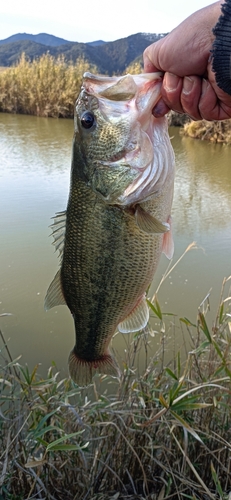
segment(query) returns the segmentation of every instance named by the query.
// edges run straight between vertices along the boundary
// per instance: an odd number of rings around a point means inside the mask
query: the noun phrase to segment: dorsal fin
[[[53,219],[54,220],[53,224],[51,224],[52,233],[50,234],[52,235],[54,240],[52,244],[55,246],[55,251],[58,251],[60,259],[62,256],[65,236],[66,224],[66,212],[67,211],[57,212]]]

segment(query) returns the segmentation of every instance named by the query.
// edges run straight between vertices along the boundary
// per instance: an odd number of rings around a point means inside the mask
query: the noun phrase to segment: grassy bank
[[[8,68],[0,67],[0,112],[18,113],[49,117],[59,117],[72,118],[74,113],[74,105],[77,97],[80,91],[83,73],[87,71],[98,73],[97,67],[92,67],[84,59],[80,58],[74,63],[67,63],[62,56],[57,59],[47,54],[31,62],[23,54],[17,66]],[[182,134],[198,139],[231,144],[231,120],[209,122],[205,120],[197,121],[193,121],[186,115],[179,114],[172,111],[168,114],[169,125],[182,126]],[[139,58],[127,67],[125,73],[137,74],[143,71],[141,59]]]
[[[23,54],[17,66],[6,68],[0,67],[0,112],[4,112],[34,115],[48,117],[56,117],[72,118],[74,114],[74,105],[81,88],[83,73],[87,71],[98,73],[97,67],[89,65],[84,59],[80,58],[73,64],[66,62],[64,57],[61,56],[57,59],[48,54],[31,62]],[[134,62],[127,68],[126,72],[134,73],[138,73],[142,72],[142,67],[140,62]]]
[[[213,121],[199,120],[197,121],[191,120],[189,116],[185,114],[180,114],[176,112],[171,111],[168,115],[169,126],[177,126],[181,127],[181,134],[196,139],[205,140],[216,143],[222,143],[226,144],[231,145],[231,119],[222,121]]]
[[[189,123],[185,123],[182,130],[182,134],[190,137],[202,140],[206,140],[217,143],[223,143],[231,145],[231,119],[227,120],[221,121],[214,121],[212,122],[204,120],[196,121],[190,121]]]
[[[87,62],[80,58],[74,64],[66,63],[64,57],[60,57],[56,59],[50,55],[46,54],[30,63],[23,54],[17,65],[0,72],[0,111],[4,112],[28,114],[33,115],[49,117],[73,117],[75,101],[79,93],[82,81],[82,76],[85,71],[96,71],[96,67],[91,67]]]
[[[220,303],[217,311],[209,312],[209,296],[200,306],[192,322],[185,318],[172,317],[168,333],[171,337],[176,329],[182,330],[182,336],[190,339],[191,347],[185,362],[181,361],[180,353],[167,367],[164,362],[164,349],[157,353],[141,376],[135,370],[135,361],[143,343],[148,352],[148,334],[134,336],[128,352],[124,354],[123,371],[118,380],[98,376],[90,388],[81,389],[74,385],[70,379],[61,379],[55,368],[50,368],[46,380],[38,376],[38,366],[30,373],[27,367],[20,365],[20,360],[12,360],[2,333],[0,380],[1,387],[0,410],[0,499],[12,499],[93,500],[140,499],[156,500],[173,499],[229,499],[231,488],[231,397],[230,387],[231,373],[230,353],[231,341],[231,277],[223,282]],[[161,307],[155,296],[150,312],[159,320],[159,332],[165,344]]]

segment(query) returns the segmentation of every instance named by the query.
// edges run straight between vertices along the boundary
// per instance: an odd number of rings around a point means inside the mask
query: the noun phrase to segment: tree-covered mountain
[[[74,43],[67,40],[45,33],[40,33],[36,35],[25,33],[17,33],[5,39],[1,40],[0,41],[0,45],[3,45],[16,42],[27,41],[35,42],[44,45],[53,47],[68,43]]]
[[[4,45],[9,43],[25,41],[29,41],[52,47],[56,47],[65,44],[76,43],[76,42],[63,39],[64,38],[57,37],[53,35],[45,33],[40,33],[36,35],[25,33],[17,33],[5,39],[1,40],[0,41],[0,45]],[[98,40],[96,41],[88,42],[89,45],[97,46],[106,43],[106,42],[102,40]]]
[[[4,43],[0,42],[0,66],[10,66],[18,62],[22,53],[31,60],[40,56],[47,52],[57,58],[62,53],[66,60],[74,62],[78,57],[82,56],[88,62],[97,66],[99,72],[111,74],[116,73],[122,73],[129,64],[139,57],[147,46],[165,35],[166,34],[156,34],[138,33],[125,38],[110,42],[93,42],[89,43],[67,42],[57,45],[49,45],[29,40],[19,40],[8,43]],[[46,37],[51,37],[56,38],[51,35],[46,35]]]

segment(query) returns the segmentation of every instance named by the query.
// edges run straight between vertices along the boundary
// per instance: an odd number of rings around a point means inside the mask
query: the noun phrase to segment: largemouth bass
[[[171,211],[174,177],[174,156],[168,134],[166,118],[157,119],[152,116],[152,108],[160,97],[161,73],[108,77],[85,73],[82,88],[75,107],[75,124],[69,200],[66,212],[55,215],[53,227],[54,244],[61,254],[61,266],[49,288],[45,300],[45,309],[66,303],[73,316],[76,334],[76,342],[69,358],[69,369],[72,379],[80,386],[89,385],[95,372],[117,374],[119,369],[109,349],[110,340],[117,329],[124,333],[139,331],[148,324],[149,314],[145,293],[152,280],[162,251],[170,259],[173,254],[173,243],[171,227]]]

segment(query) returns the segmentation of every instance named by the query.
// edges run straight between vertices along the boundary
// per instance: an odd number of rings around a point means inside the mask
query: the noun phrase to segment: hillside
[[[141,55],[145,48],[151,43],[164,36],[164,34],[156,34],[138,33],[125,38],[110,42],[103,42],[101,41],[88,43],[68,42],[66,41],[60,45],[48,45],[27,39],[14,41],[7,43],[0,43],[0,66],[12,66],[18,62],[22,53],[25,53],[26,57],[32,60],[44,54],[49,51],[52,56],[57,57],[63,53],[67,61],[74,61],[81,56],[91,64],[96,65],[99,72],[111,74],[116,73],[122,73],[128,65]],[[52,35],[45,35],[48,37],[52,37]]]
[[[0,45],[3,45],[16,42],[27,41],[35,42],[43,45],[55,47],[58,46],[65,44],[76,43],[76,42],[68,40],[45,33],[40,33],[36,35],[25,33],[17,33],[5,39],[0,40]],[[106,43],[106,42],[102,40],[98,40],[96,41],[88,42],[89,45],[97,46]]]
[[[47,52],[51,48],[44,45],[29,41],[23,41],[19,42],[15,42],[9,43],[5,45],[0,45],[0,66],[11,66],[17,63],[20,59],[20,55],[24,52],[29,59],[32,60],[42,55]]]
[[[10,43],[26,41],[29,41],[48,46],[53,46],[53,47],[61,45],[68,43],[74,43],[58,37],[45,33],[40,33],[36,35],[25,33],[17,33],[5,39],[1,40],[0,41],[0,45],[5,45]]]

